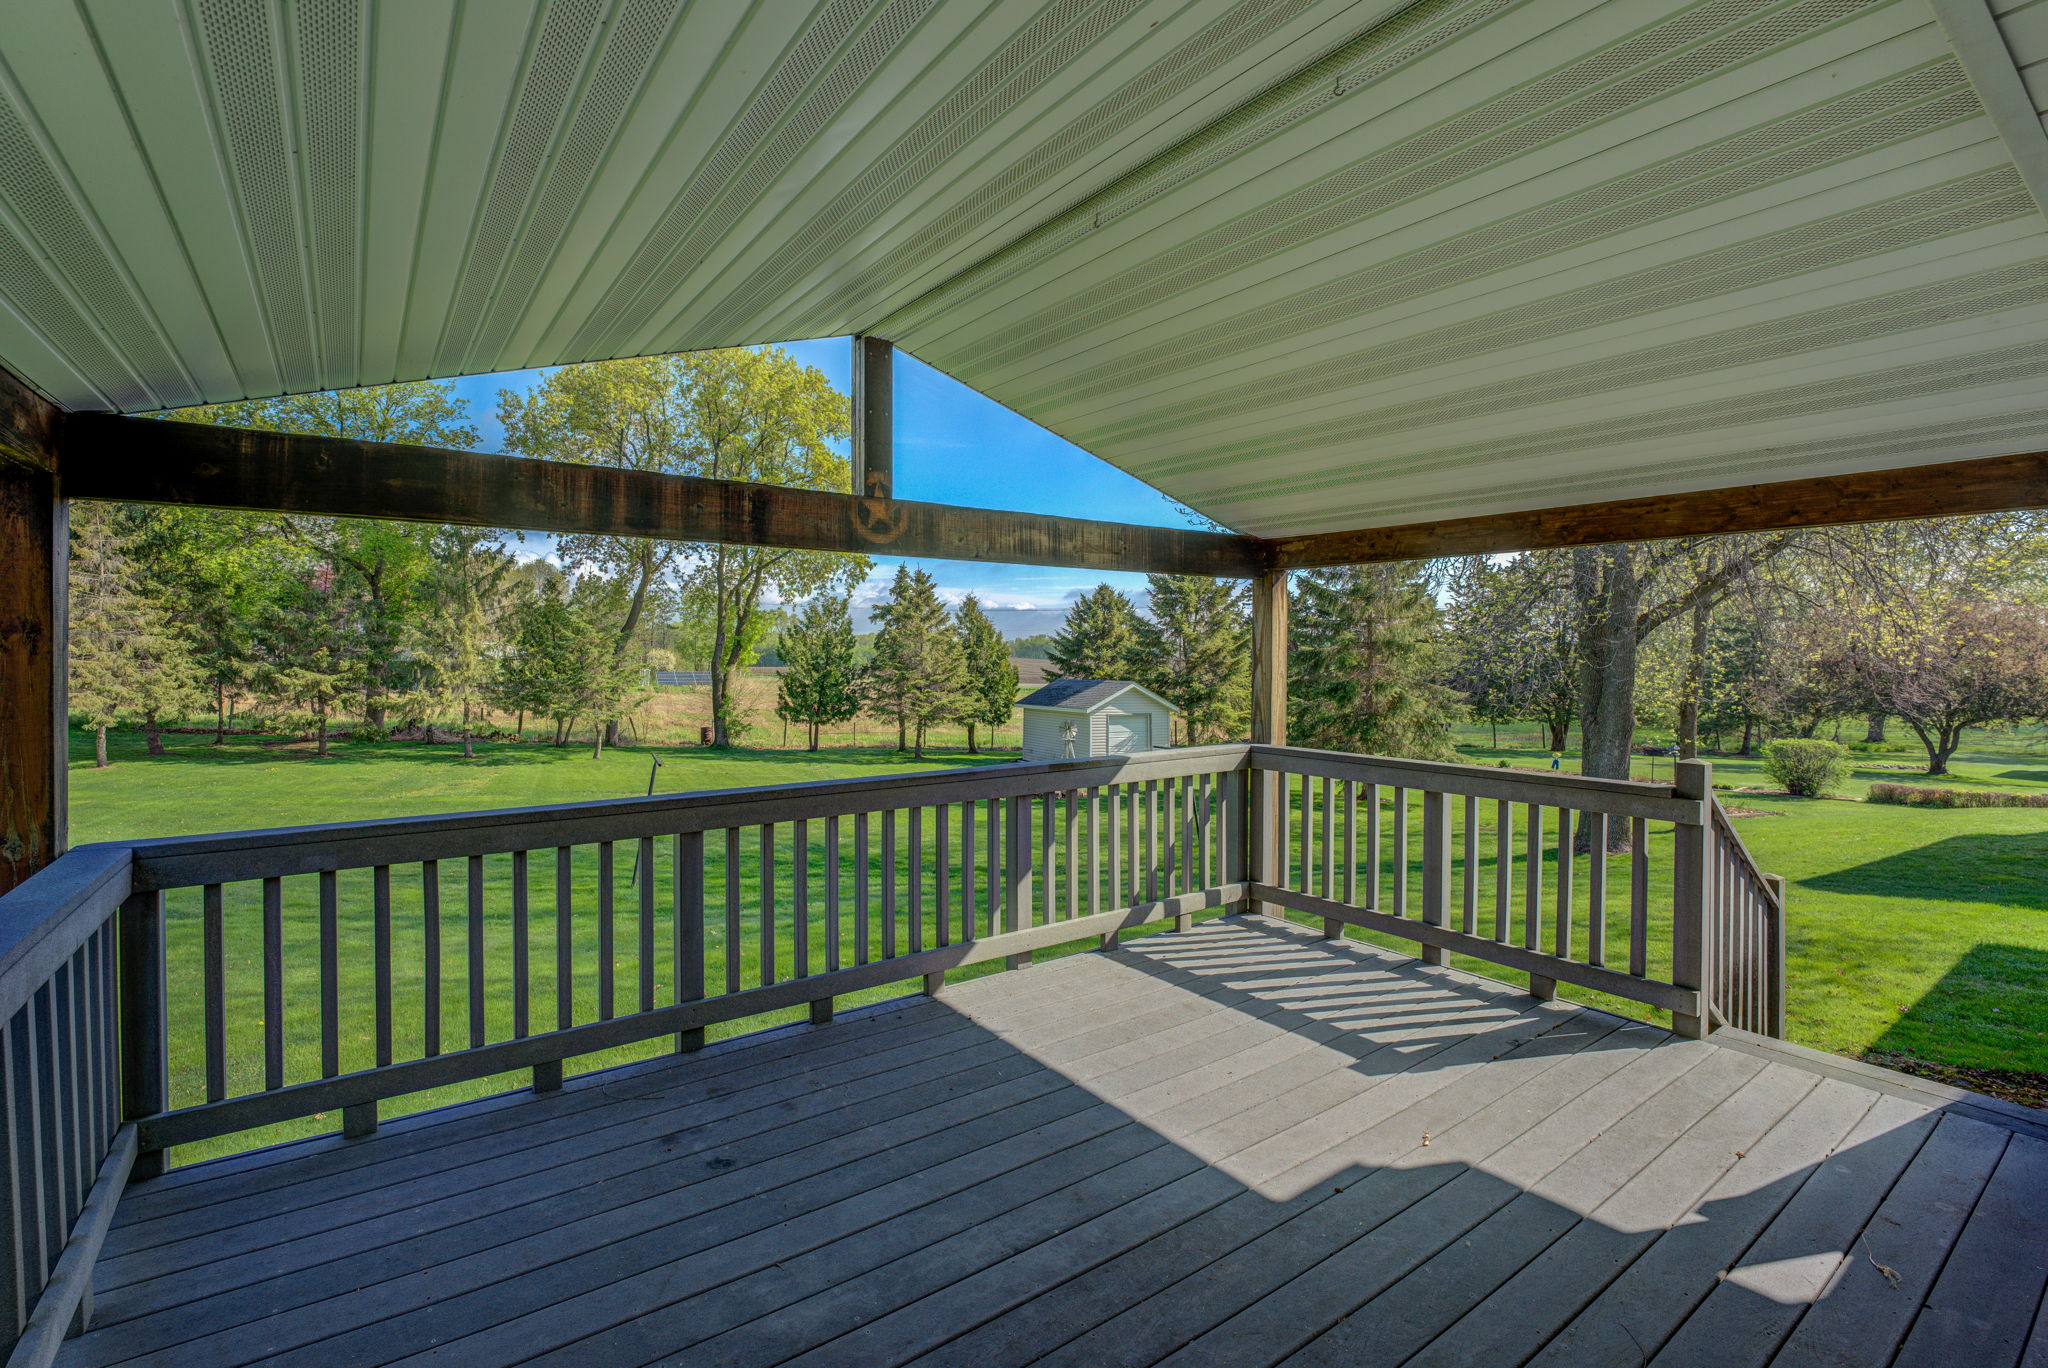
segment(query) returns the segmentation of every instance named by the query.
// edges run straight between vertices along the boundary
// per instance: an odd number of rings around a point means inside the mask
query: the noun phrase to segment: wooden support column
[[[65,664],[68,521],[58,482],[57,437],[63,413],[10,374],[0,371],[0,895],[15,887],[62,852],[65,847],[67,718]]]
[[[1711,982],[1706,917],[1712,899],[1707,817],[1703,810],[1701,822],[1674,824],[1673,876],[1674,880],[1671,979],[1673,986],[1700,991],[1700,1013],[1696,1016],[1674,1012],[1672,1028],[1678,1036],[1700,1039],[1710,1032],[1712,1005],[1706,991]],[[1706,804],[1712,792],[1710,763],[1697,760],[1679,760],[1674,767],[1674,796]]]
[[[867,499],[893,500],[893,344],[885,339],[858,335],[853,338],[851,452],[854,493]]]
[[[1252,703],[1251,738],[1254,744],[1285,745],[1287,721],[1288,584],[1286,571],[1266,570],[1254,575],[1251,582],[1253,628],[1251,675]],[[1250,844],[1248,863],[1255,880],[1278,886],[1285,883],[1284,853],[1285,789],[1280,774],[1254,770],[1248,775],[1249,819],[1246,825]],[[1253,901],[1246,910],[1284,917],[1284,908]]]

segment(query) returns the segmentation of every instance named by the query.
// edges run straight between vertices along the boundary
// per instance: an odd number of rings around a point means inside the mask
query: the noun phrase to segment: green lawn
[[[1794,1040],[1850,1055],[1872,1051],[1969,1068],[2048,1072],[2048,809],[1911,809],[1738,791],[1768,784],[1757,760],[1715,759],[1723,801],[1764,814],[1739,819],[1739,829],[1764,867],[1789,879],[1789,1027]],[[145,757],[138,737],[116,733],[113,768],[93,770],[88,737],[73,736],[73,842],[579,801],[645,793],[650,752],[488,745],[470,762],[449,748],[404,744],[338,745],[329,759],[240,737],[217,749],[198,736],[173,737],[170,756]],[[887,749],[717,752],[663,748],[656,790],[666,792],[908,772],[1006,758],[937,752],[920,764]],[[263,1086],[261,886],[229,885],[224,900],[229,1096]],[[652,953],[641,973],[638,851],[629,843],[614,849],[613,1002],[618,1013],[636,1010],[644,980],[660,1004],[673,992],[666,907],[670,843],[654,842]],[[286,1070],[290,1082],[318,1076],[317,878],[284,879]],[[417,1057],[428,1020],[426,873],[412,865],[392,871],[395,1058]],[[199,1008],[201,900],[197,889],[170,894],[174,1103],[201,1101],[205,1085]],[[370,874],[354,870],[338,876],[344,1070],[373,1064]],[[438,896],[440,1047],[457,1050],[469,1042],[467,861],[449,860],[432,872]],[[510,1034],[512,857],[492,856],[482,865],[486,1040]],[[583,846],[571,858],[574,1019],[593,1020],[600,1010],[599,849]],[[555,858],[537,851],[527,862],[534,1029],[554,1024]],[[2048,764],[2035,737],[2005,738],[1961,756],[1947,785],[2048,792]],[[761,981],[755,927],[760,867],[750,834],[736,878],[746,923],[731,966],[746,986]],[[709,989],[724,987],[724,850],[715,837],[707,851]],[[1464,759],[1547,769],[1549,754],[1467,732]],[[1848,792],[1855,797],[1872,781],[1929,782],[1898,768],[1916,760],[1905,750],[1863,758]],[[773,862],[780,906],[779,974],[792,972],[788,899],[795,863],[785,843]],[[339,1117],[321,1117],[181,1153],[183,1160],[338,1125]],[[823,830],[809,831],[814,963],[822,961]],[[392,1113],[518,1085],[505,1077],[387,1104]],[[1610,928],[1623,926],[1624,863],[1610,875]],[[655,1052],[659,1043],[580,1060],[588,1069]],[[1482,887],[1490,887],[1490,814],[1482,812]],[[1668,871],[1669,836],[1652,840],[1653,870]],[[840,950],[854,960],[850,887]],[[1459,958],[1459,966],[1513,981],[1515,973]],[[1642,1016],[1645,1010],[1565,989],[1567,994]],[[900,984],[847,999],[890,997]],[[1610,930],[1612,963],[1620,954],[1619,930]],[[841,838],[851,869],[851,822]],[[869,859],[879,874],[879,829]],[[713,1034],[767,1025],[761,1018]],[[935,833],[924,816],[927,859]],[[878,896],[872,934],[882,936]]]

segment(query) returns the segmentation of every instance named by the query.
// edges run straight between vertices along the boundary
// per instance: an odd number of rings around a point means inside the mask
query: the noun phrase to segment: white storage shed
[[[1135,682],[1118,680],[1063,679],[1048,683],[1020,701],[1022,716],[1022,758],[1026,761],[1048,761],[1134,753],[1171,746],[1173,707],[1163,698]]]

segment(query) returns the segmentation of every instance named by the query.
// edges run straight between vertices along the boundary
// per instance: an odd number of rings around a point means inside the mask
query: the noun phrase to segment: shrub
[[[351,730],[349,738],[352,742],[365,743],[375,743],[387,741],[390,737],[390,728],[365,723],[357,726]]]
[[[1983,808],[2048,807],[2048,794],[2032,794],[1916,787],[1889,783],[1877,783],[1870,786],[1867,801],[1874,803],[1941,808]]]
[[[1845,751],[1841,746],[1831,741],[1813,739],[1786,739],[1772,742],[1766,749],[1765,772],[1791,794],[1807,797],[1826,797],[1840,786],[1846,772]]]

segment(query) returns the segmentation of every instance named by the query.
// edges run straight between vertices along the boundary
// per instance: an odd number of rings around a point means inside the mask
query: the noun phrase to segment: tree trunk
[[[908,722],[906,714],[900,711],[895,715],[898,723],[898,742],[896,748],[900,753],[909,749],[908,738]]]
[[[471,704],[466,700],[463,706],[462,723],[463,758],[468,759],[474,759],[473,740],[471,725]]]
[[[920,761],[924,759],[924,750],[926,731],[926,724],[920,720],[915,727],[915,741],[914,758]]]
[[[152,719],[144,722],[143,727],[146,743],[146,753],[152,756],[161,756],[167,753],[161,739],[162,726]]]
[[[329,754],[327,723],[327,715],[323,708],[316,713],[316,721],[317,743],[316,756],[325,757]]]
[[[95,728],[95,768],[105,768],[109,766],[107,739],[108,728],[103,725]]]
[[[1712,609],[1709,601],[1703,597],[1693,606],[1691,628],[1678,721],[1678,750],[1680,758],[1697,758],[1699,747],[1699,715],[1704,686],[1704,658],[1708,642]]]
[[[1866,721],[1866,734],[1863,739],[1866,743],[1881,744],[1886,741],[1887,714],[1881,711],[1868,714]]]
[[[522,708],[517,711],[516,720],[515,740],[523,743],[524,709]]]
[[[224,679],[216,678],[216,735],[213,742],[215,746],[224,745],[227,725],[227,702]]]
[[[977,723],[971,719],[967,723],[967,749],[970,754],[978,754],[977,743]]]
[[[1581,737],[1581,772],[1589,776],[1630,779],[1638,651],[1637,627],[1642,585],[1636,573],[1633,546],[1619,545],[1582,549],[1574,553],[1574,585],[1580,608],[1581,645],[1579,714]],[[1610,822],[1608,848],[1615,853],[1629,850],[1628,824]],[[1575,850],[1590,852],[1590,826],[1582,820],[1574,839]]]
[[[1754,724],[1753,719],[1745,717],[1743,725],[1742,737],[1738,754],[1748,756],[1753,754],[1754,736]]]
[[[1568,748],[1569,733],[1570,725],[1569,721],[1559,722],[1552,721],[1545,724],[1548,738],[1548,749],[1554,752],[1562,752]]]
[[[607,728],[602,726],[595,726],[592,756],[593,760],[599,759],[606,739]]]

